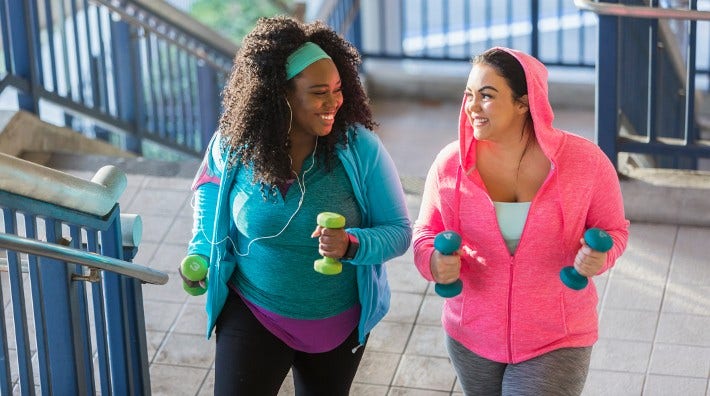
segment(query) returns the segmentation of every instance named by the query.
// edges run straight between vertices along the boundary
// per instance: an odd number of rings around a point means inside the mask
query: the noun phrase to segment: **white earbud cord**
[[[315,155],[317,147],[317,138],[311,157],[311,163],[308,169],[305,170],[301,179],[296,172],[293,172],[296,177],[297,184],[301,193],[297,208],[280,231],[274,235],[258,237],[251,240],[248,244],[246,253],[240,253],[234,241],[228,235],[219,241],[215,242],[208,237],[203,229],[199,230],[208,242],[213,245],[221,243],[227,240],[230,242],[234,251],[237,256],[244,257],[249,255],[252,244],[257,241],[267,239],[276,238],[282,234],[290,224],[300,210],[304,201],[306,189],[305,182],[306,174],[314,167],[315,161]],[[191,206],[194,211],[194,194],[191,202]],[[289,156],[292,166],[292,158]]]

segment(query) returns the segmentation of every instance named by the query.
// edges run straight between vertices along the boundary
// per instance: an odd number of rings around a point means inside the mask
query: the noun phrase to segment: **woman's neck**
[[[485,185],[492,200],[504,202],[518,202],[531,201],[549,171],[549,161],[542,155],[535,136],[531,128],[526,130],[513,141],[503,142],[479,141],[476,148],[476,167],[482,180]]]
[[[303,163],[307,157],[313,154],[316,147],[316,143],[317,137],[312,135],[294,134],[290,134],[290,154],[292,171],[296,174],[300,173]]]
[[[518,165],[522,161],[532,145],[536,144],[536,140],[532,128],[524,127],[519,135],[511,137],[507,139],[498,141],[479,141],[477,145],[477,157],[493,161],[500,164]]]

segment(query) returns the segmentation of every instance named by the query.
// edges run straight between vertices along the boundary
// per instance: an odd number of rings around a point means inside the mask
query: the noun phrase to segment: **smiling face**
[[[465,102],[464,109],[469,122],[472,126],[474,131],[474,137],[479,140],[503,141],[513,138],[519,139],[528,113],[527,95],[516,99],[506,79],[497,73],[496,69],[483,63],[473,64],[467,83],[465,91]]]
[[[290,135],[326,136],[331,132],[335,121],[335,115],[343,103],[343,99],[340,76],[336,67],[331,59],[321,59],[310,65],[293,78],[291,87],[288,92],[287,96],[293,116]]]

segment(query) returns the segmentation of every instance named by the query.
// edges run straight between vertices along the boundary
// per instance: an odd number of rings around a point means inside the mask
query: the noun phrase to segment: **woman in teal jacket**
[[[371,130],[375,125],[356,70],[361,60],[355,49],[323,23],[304,24],[282,17],[261,20],[245,39],[226,87],[219,132],[214,135],[193,184],[195,220],[188,255],[206,258],[209,264],[207,283],[207,338],[216,329],[215,394],[276,394],[291,368],[297,393],[347,395],[364,350],[369,331],[387,314],[390,294],[383,263],[406,252],[411,240],[411,227],[402,188],[394,163],[377,136]],[[327,276],[314,270],[314,262],[323,255],[343,261],[342,273]],[[342,213],[346,220],[343,228],[316,227],[316,217],[321,211]]]

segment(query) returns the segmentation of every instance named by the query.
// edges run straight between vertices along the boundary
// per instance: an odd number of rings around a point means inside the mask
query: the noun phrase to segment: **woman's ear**
[[[520,114],[523,114],[529,111],[529,106],[528,95],[526,94],[517,99],[518,109]]]

